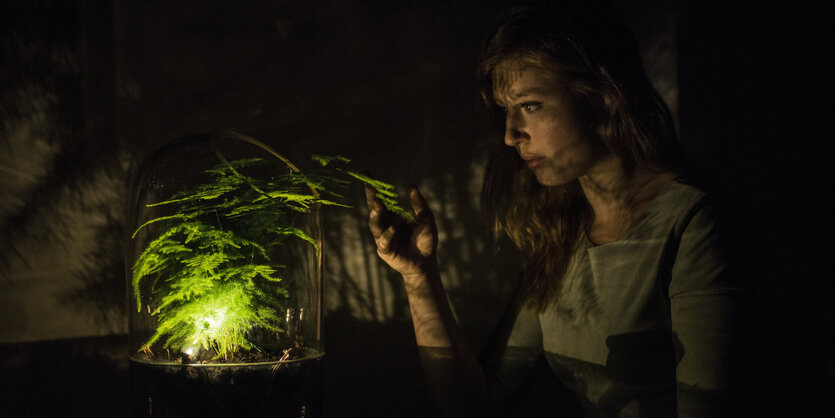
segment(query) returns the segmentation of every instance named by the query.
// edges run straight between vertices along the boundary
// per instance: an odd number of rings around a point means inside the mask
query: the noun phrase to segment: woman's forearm
[[[404,276],[404,280],[423,370],[431,392],[441,411],[450,416],[472,416],[485,404],[487,393],[486,383],[483,372],[477,358],[455,320],[446,296],[437,267],[426,268],[424,274]]]
[[[423,347],[452,347],[455,339],[452,334],[458,333],[457,326],[446,298],[437,268],[431,268],[424,274],[403,277],[416,337],[417,345]]]

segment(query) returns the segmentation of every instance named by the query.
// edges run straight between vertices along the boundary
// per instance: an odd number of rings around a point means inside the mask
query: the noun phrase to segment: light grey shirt
[[[510,391],[521,382],[538,355],[544,354],[550,368],[583,405],[586,416],[644,417],[695,416],[726,416],[742,400],[736,397],[745,356],[743,348],[744,308],[747,295],[727,253],[712,203],[701,190],[675,179],[656,197],[639,223],[621,238],[608,244],[596,246],[583,237],[570,263],[561,292],[544,312],[537,314],[523,308],[516,318],[505,349],[495,357],[499,363],[486,367],[494,383],[504,391]]]

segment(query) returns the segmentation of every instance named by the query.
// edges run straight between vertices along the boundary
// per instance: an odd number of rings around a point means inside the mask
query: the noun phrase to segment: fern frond
[[[345,157],[341,156],[329,156],[323,155],[315,154],[311,156],[311,159],[319,163],[323,167],[328,166],[332,162],[336,161],[342,163],[348,164],[351,160]]]
[[[269,198],[280,200],[282,203],[286,203],[292,209],[301,208],[307,210],[317,199],[315,196],[306,194],[296,193],[285,191],[275,191],[264,194],[266,195],[253,200],[256,202]]]
[[[375,191],[389,197],[395,198],[398,196],[394,191],[395,187],[391,184],[378,180],[372,178],[366,175],[361,174],[353,171],[346,171],[347,174],[359,180],[375,189]]]
[[[321,199],[316,202],[320,203],[325,206],[334,206],[346,208],[352,208],[353,206],[332,201]]]
[[[222,163],[204,171],[204,173],[219,177],[228,176],[230,173],[229,169],[230,165],[234,169],[238,170],[243,168],[252,167],[259,167],[266,166],[269,164],[264,158],[242,158],[236,160],[230,161],[227,163]]]
[[[295,236],[310,243],[315,247],[318,248],[316,241],[305,232],[297,227],[281,227],[283,228],[278,228],[275,232],[280,235],[290,235]]]

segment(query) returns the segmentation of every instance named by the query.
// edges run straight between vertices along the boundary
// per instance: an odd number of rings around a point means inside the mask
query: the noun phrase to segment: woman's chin
[[[557,186],[561,186],[569,183],[575,179],[567,176],[561,176],[556,174],[549,170],[534,170],[534,175],[538,183],[543,186],[550,187]]]

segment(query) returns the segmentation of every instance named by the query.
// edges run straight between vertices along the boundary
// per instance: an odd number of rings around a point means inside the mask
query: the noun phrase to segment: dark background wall
[[[62,377],[106,363],[122,374],[119,336],[125,332],[124,266],[120,251],[127,173],[153,148],[180,136],[228,128],[251,135],[300,160],[312,152],[346,155],[357,169],[368,169],[399,186],[415,183],[423,188],[439,220],[443,276],[457,317],[477,347],[496,320],[518,266],[510,253],[492,258],[479,217],[477,198],[484,161],[492,139],[473,76],[480,42],[504,2],[452,1],[399,2],[343,1],[156,2],[88,1],[7,1],[2,6],[3,54],[0,64],[2,135],[0,139],[0,281],[0,340],[7,376],[23,379],[18,394],[45,384],[61,389],[63,380],[32,364],[73,365]],[[832,50],[825,28],[831,6],[813,2],[754,7],[717,2],[615,1],[636,32],[652,79],[678,115],[683,142],[701,169],[733,198],[762,295],[762,367],[774,372],[768,388],[777,412],[820,411],[833,393],[833,352],[823,337],[832,332],[831,196],[828,178],[833,133],[828,125],[832,82],[823,60]],[[405,298],[397,277],[375,259],[360,208],[330,215],[328,223],[325,411],[341,416],[432,416],[419,373]],[[16,397],[22,411],[36,406],[38,394]],[[120,379],[104,373],[88,378],[89,386]],[[70,404],[79,409],[85,398],[75,393]],[[117,335],[102,339],[80,337]]]
[[[750,266],[755,288],[763,292],[757,307],[758,322],[763,325],[756,338],[757,358],[764,374],[773,376],[777,384],[768,387],[762,397],[767,412],[788,416],[826,416],[832,414],[833,376],[833,345],[820,335],[832,334],[834,328],[832,266],[833,198],[831,194],[833,131],[831,124],[833,82],[829,60],[833,52],[832,33],[828,21],[833,15],[833,6],[822,2],[775,2],[753,6],[734,3],[708,1],[688,4],[682,11],[677,31],[679,61],[680,127],[683,139],[704,172],[733,197],[735,219],[742,231],[741,242],[751,261]]]

